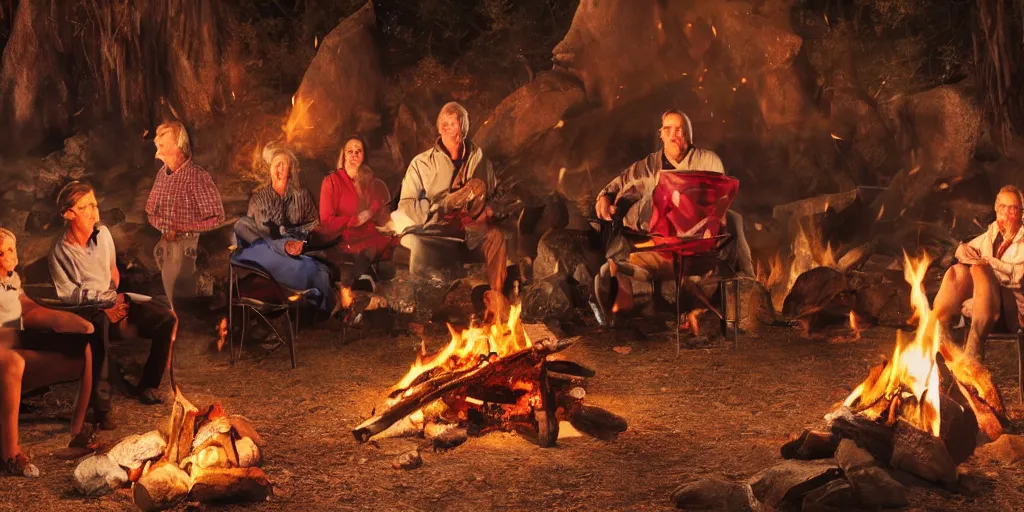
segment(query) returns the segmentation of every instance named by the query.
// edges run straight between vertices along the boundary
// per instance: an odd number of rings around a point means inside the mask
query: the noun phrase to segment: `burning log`
[[[429,354],[423,349],[410,370],[392,389],[383,411],[355,427],[352,432],[357,441],[364,442],[376,437],[423,433],[434,440],[437,449],[447,449],[453,444],[443,439],[440,433],[446,429],[435,424],[446,423],[460,427],[454,445],[463,442],[466,435],[479,435],[493,430],[514,431],[544,447],[554,446],[558,438],[560,421],[568,420],[585,432],[603,439],[613,439],[627,427],[625,420],[602,409],[582,406],[587,378],[596,374],[593,370],[569,361],[551,360],[549,356],[572,345],[575,339],[558,340],[546,329],[538,337],[543,341],[533,342],[527,334],[527,327],[519,322],[521,306],[517,304],[510,308],[507,321],[458,331],[450,327],[451,341],[435,353]]]
[[[352,431],[357,441],[365,442],[375,435],[383,431],[396,422],[406,417],[449,392],[478,381],[482,381],[497,374],[502,374],[516,366],[530,367],[539,363],[549,354],[563,350],[572,344],[575,340],[545,341],[534,344],[531,348],[500,359],[482,361],[477,367],[467,370],[443,374],[416,385],[402,392],[399,399],[382,413],[363,422]]]

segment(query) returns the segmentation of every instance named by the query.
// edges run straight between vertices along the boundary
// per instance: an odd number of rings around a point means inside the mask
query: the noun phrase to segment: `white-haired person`
[[[288,149],[278,146],[269,146],[264,152],[264,158],[269,170],[269,181],[262,187],[254,191],[249,203],[248,214],[236,221],[234,232],[240,249],[231,257],[234,261],[255,263],[271,274],[281,285],[298,290],[314,289],[318,292],[317,301],[322,309],[329,311],[337,304],[336,292],[333,287],[329,268],[316,259],[304,254],[307,239],[318,222],[316,205],[310,192],[301,186],[298,181],[299,165],[296,156]]]
[[[507,242],[503,234],[491,221],[493,211],[488,202],[496,188],[496,180],[491,164],[483,154],[482,150],[468,139],[469,117],[465,108],[456,102],[450,102],[443,106],[437,118],[438,139],[432,147],[413,158],[403,179],[398,206],[392,217],[396,231],[409,233],[402,237],[401,244],[410,250],[410,272],[420,275],[454,261],[483,260],[486,264],[490,290],[486,299],[490,313],[501,311],[506,303],[502,294],[507,271]],[[432,232],[443,233],[446,237],[424,236],[415,233],[424,227]],[[454,245],[444,238],[464,238],[464,243]]]
[[[1021,287],[1024,276],[1024,196],[1018,187],[1008,184],[998,191],[994,204],[996,218],[983,233],[966,243],[959,244],[955,252],[956,263],[947,270],[934,300],[933,311],[938,322],[948,329],[955,315],[969,308],[972,321],[965,343],[965,354],[983,362],[987,337],[1000,322],[1013,333],[1021,324],[1021,314],[1024,310],[1024,292]]]
[[[162,124],[157,128],[155,140],[156,152],[155,157],[164,163],[158,172],[147,201],[146,208],[149,223],[161,232],[161,238],[154,250],[154,255],[161,270],[164,290],[173,309],[175,297],[187,298],[196,295],[195,267],[199,234],[216,228],[224,219],[224,208],[219,192],[210,175],[192,161],[192,145],[185,127],[178,121],[170,121]]]
[[[0,474],[35,477],[39,475],[38,469],[21,449],[18,434],[18,415],[22,392],[41,388],[55,383],[82,379],[71,421],[71,434],[77,437],[88,437],[91,432],[84,424],[92,383],[92,367],[90,343],[93,326],[86,320],[72,313],[44,308],[25,295],[19,276],[15,270],[18,264],[16,237],[11,231],[0,228]]]

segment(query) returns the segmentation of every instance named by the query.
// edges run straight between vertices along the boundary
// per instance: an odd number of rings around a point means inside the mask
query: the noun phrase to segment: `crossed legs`
[[[1001,309],[1000,285],[991,268],[987,266],[956,264],[945,273],[938,293],[934,301],[933,311],[941,325],[948,329],[955,314],[960,311],[962,303],[973,296],[972,321],[965,345],[965,353],[979,360],[984,360],[984,346],[986,338],[990,334],[1000,317]]]

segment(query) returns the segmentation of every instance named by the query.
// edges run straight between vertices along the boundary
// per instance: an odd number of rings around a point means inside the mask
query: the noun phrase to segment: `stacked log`
[[[263,441],[245,417],[227,414],[218,402],[201,412],[177,391],[166,431],[155,430],[143,435],[127,436],[107,453],[92,456],[80,462],[75,472],[76,488],[87,494],[98,494],[130,484],[134,502],[139,509],[146,511],[165,510],[176,506],[187,499],[204,503],[263,501],[272,493],[272,484],[261,469]]]

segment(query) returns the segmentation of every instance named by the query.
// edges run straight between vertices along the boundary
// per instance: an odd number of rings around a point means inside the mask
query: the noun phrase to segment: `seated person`
[[[701,171],[725,174],[724,167],[718,155],[711,151],[694,147],[692,143],[692,126],[688,117],[680,111],[668,110],[662,116],[660,134],[662,148],[633,164],[604,188],[597,197],[596,211],[599,218],[609,221],[616,215],[620,204],[632,203],[622,215],[623,226],[636,232],[672,236],[678,235],[686,226],[677,225],[681,219],[671,219],[661,214],[670,206],[680,209],[678,191],[673,190],[681,181],[687,172]],[[630,248],[622,238],[610,241],[607,256],[610,260],[597,279],[598,301],[608,319],[609,313],[630,311],[634,306],[634,299],[648,303],[653,293],[653,280],[675,279],[671,256],[657,252],[630,253]],[[733,237],[721,255],[741,272],[753,275],[750,252],[744,235],[741,217],[729,210],[724,226]],[[613,299],[608,296],[611,286],[608,279],[617,279],[617,292]]]
[[[81,379],[81,384],[71,420],[71,434],[77,438],[91,434],[84,424],[92,382],[90,339],[93,327],[90,323],[71,313],[43,308],[24,294],[18,274],[14,270],[18,263],[15,235],[0,227],[0,473],[33,477],[39,475],[38,468],[30,462],[19,446],[18,417],[22,391],[41,388],[55,383]]]
[[[957,262],[946,271],[934,302],[933,311],[938,322],[948,330],[954,315],[959,314],[966,299],[972,299],[971,326],[966,339],[965,354],[983,362],[986,339],[1000,319],[1001,313],[1006,312],[1004,320],[1012,333],[1019,325],[1019,315],[1024,309],[1024,293],[1021,288],[1021,281],[1024,274],[1024,230],[1022,226],[1022,205],[1024,197],[1017,187],[1010,185],[1001,188],[996,197],[995,204],[996,219],[986,231],[967,243],[958,245],[955,254]]]
[[[134,325],[141,336],[151,340],[151,346],[137,389],[138,401],[149,405],[162,403],[158,390],[168,364],[177,328],[177,318],[171,309],[140,295],[128,296],[116,292],[120,282],[120,275],[116,265],[116,251],[109,230],[99,223],[98,203],[93,189],[90,184],[74,181],[64,187],[57,196],[58,208],[67,224],[65,231],[57,240],[49,256],[49,269],[59,298],[65,305],[81,307],[80,313],[97,325],[105,319],[110,323],[109,337],[120,337],[126,324]],[[108,339],[100,339],[93,343],[93,372],[95,384],[91,403],[96,420],[103,428],[112,429]]]
[[[294,290],[316,290],[315,300],[322,310],[329,311],[337,304],[336,293],[332,287],[329,268],[314,258],[303,254],[307,238],[317,223],[316,206],[311,194],[300,185],[298,160],[291,151],[282,147],[268,146],[264,153],[264,160],[269,168],[269,183],[254,192],[250,200],[247,216],[240,218],[233,229],[241,250],[231,256],[235,261],[255,263],[272,275],[281,285]]]
[[[322,238],[332,240],[331,247],[326,251],[328,258],[336,267],[337,274],[342,286],[350,286],[361,276],[368,273],[373,263],[390,260],[393,246],[393,238],[379,231],[388,223],[390,197],[386,186],[364,162],[366,150],[365,142],[360,137],[349,137],[344,143],[336,164],[337,170],[322,180],[320,199],[320,216],[321,224],[318,233]]]
[[[485,158],[481,149],[467,139],[469,124],[468,112],[458,103],[450,102],[442,108],[437,118],[439,138],[433,147],[413,158],[403,180],[398,208],[392,216],[396,232],[406,232],[400,243],[410,250],[410,273],[421,275],[451,260],[454,248],[457,260],[483,260],[486,264],[490,289],[485,300],[489,314],[505,311],[507,303],[502,293],[507,271],[507,242],[502,232],[492,223],[493,209],[485,203],[496,188],[496,179],[489,161]],[[457,247],[443,238],[415,233],[425,228],[440,233],[445,237],[465,238]]]

